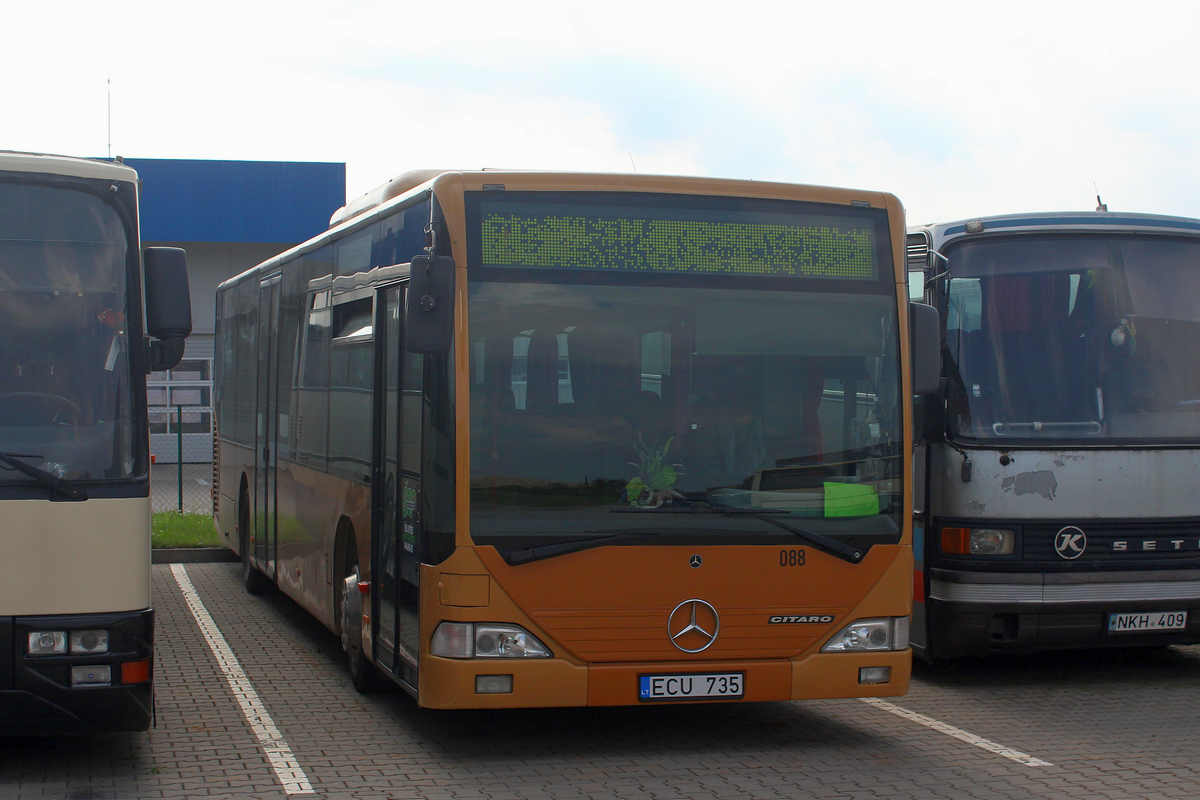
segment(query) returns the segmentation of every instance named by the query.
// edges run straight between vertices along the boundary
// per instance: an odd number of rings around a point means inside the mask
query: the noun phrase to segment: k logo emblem
[[[1076,526],[1066,526],[1057,533],[1054,541],[1056,553],[1063,559],[1072,560],[1082,555],[1086,548],[1087,542],[1086,533]]]

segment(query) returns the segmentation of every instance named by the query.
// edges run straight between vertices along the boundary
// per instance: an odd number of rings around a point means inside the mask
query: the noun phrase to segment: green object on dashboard
[[[880,513],[878,494],[873,485],[826,482],[824,486],[824,513],[826,517],[857,516],[875,515]]]

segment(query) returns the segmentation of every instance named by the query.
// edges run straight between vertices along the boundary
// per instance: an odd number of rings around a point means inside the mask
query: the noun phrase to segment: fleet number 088
[[[805,563],[805,550],[801,549],[784,549],[779,552],[779,563],[781,567],[790,567],[803,566]]]

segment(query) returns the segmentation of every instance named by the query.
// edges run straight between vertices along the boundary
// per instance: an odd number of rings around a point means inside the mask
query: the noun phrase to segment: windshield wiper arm
[[[36,480],[54,490],[59,492],[72,500],[81,501],[87,500],[87,494],[82,488],[70,483],[51,473],[20,460],[22,458],[41,458],[34,454],[11,453],[0,451],[0,462]]]
[[[712,512],[729,516],[742,516],[766,522],[789,532],[823,552],[853,564],[861,562],[867,553],[864,549],[852,547],[842,542],[822,534],[806,530],[784,522],[771,516],[775,514],[789,514],[785,509],[758,509],[716,506],[707,501],[693,499],[689,499],[683,502],[689,503],[693,512],[697,508],[704,508]]]
[[[820,551],[856,565],[866,557],[866,551],[861,547],[852,547],[831,537],[788,524],[780,519],[773,519],[771,515],[788,515],[786,509],[740,509],[736,507],[714,505],[708,501],[689,498],[675,501],[679,505],[661,506],[656,509],[610,509],[614,513],[716,513],[728,517],[747,517],[774,525],[803,540]]]
[[[789,514],[789,511],[781,509],[756,509],[718,506],[714,506],[705,501],[687,499],[676,500],[675,504],[649,508],[635,507],[618,507],[609,509],[611,513],[648,514],[683,514],[712,513],[727,516],[756,516],[762,514]]]
[[[852,547],[828,536],[799,528],[774,518],[767,516],[754,515],[755,518],[776,526],[791,533],[821,551],[833,556],[854,564],[860,563],[866,555],[865,549]]]
[[[783,510],[767,509],[729,508],[714,506],[704,501],[686,500],[686,505],[666,506],[654,509],[610,509],[615,513],[677,513],[681,514],[712,513],[730,517],[744,517],[766,522],[787,531],[821,551],[853,564],[861,563],[866,554],[866,549],[853,547],[825,535],[803,529],[773,518],[772,514],[788,514]],[[504,559],[511,565],[517,565],[602,546],[624,540],[659,535],[663,533],[681,533],[679,528],[647,528],[590,538],[515,549],[508,552]]]
[[[632,531],[616,533],[597,537],[515,549],[508,552],[504,559],[511,565],[517,565],[606,545],[620,540],[659,535],[665,532],[678,533],[676,529],[641,529]]]

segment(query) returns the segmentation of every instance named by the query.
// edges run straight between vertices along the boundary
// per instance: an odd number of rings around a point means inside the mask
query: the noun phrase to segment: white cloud
[[[0,66],[9,77],[0,136],[2,147],[97,155],[107,153],[110,76],[113,151],[127,156],[346,161],[351,197],[409,168],[490,166],[693,174],[835,184],[895,192],[917,221],[1008,211],[1092,207],[1095,185],[1112,207],[1200,216],[1200,147],[1197,143],[1200,6],[1161,1],[1142,14],[1116,3],[1018,2],[970,6],[947,2],[776,3],[753,0],[719,8],[642,0],[579,5],[556,2],[295,2],[283,14],[275,4],[218,0],[199,8],[131,0],[103,7],[68,0],[52,8],[26,5],[12,11],[10,30],[28,31],[0,52]]]

